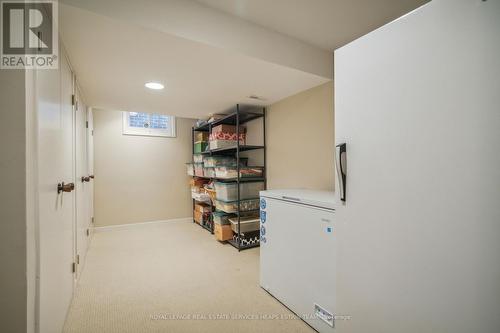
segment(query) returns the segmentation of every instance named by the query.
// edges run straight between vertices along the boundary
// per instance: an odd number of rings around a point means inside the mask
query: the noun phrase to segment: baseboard
[[[93,228],[95,233],[106,232],[111,231],[124,230],[133,229],[139,227],[143,227],[145,226],[159,224],[175,222],[192,222],[194,218],[190,217],[185,217],[187,218],[181,218],[164,220],[152,221],[136,223],[125,224],[115,225],[96,227]]]

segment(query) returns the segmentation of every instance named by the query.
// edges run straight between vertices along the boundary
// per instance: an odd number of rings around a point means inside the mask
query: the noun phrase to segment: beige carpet
[[[66,321],[64,332],[120,333],[131,332],[274,332],[315,332],[299,319],[291,319],[292,313],[259,287],[259,248],[239,252],[228,244],[222,244],[214,240],[212,235],[199,226],[189,222],[171,222],[160,224],[150,224],[126,230],[107,231],[95,234],[90,247],[83,272]]]

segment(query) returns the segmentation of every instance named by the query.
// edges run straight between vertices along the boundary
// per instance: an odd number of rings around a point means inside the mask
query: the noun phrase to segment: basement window
[[[152,136],[169,137],[176,137],[175,124],[175,117],[167,115],[136,112],[123,112],[123,134],[126,135]]]

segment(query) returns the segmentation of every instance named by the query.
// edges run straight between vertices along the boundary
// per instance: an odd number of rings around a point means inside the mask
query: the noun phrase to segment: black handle
[[[75,188],[75,187],[74,183],[70,183],[66,184],[63,182],[61,183],[59,183],[57,187],[57,192],[58,194],[62,192],[72,192]]]
[[[346,169],[347,167],[346,162],[346,143],[342,143],[336,146],[336,166],[339,182],[340,200],[346,202]]]
[[[84,177],[83,175],[81,178],[82,183],[86,182],[90,182],[90,177],[88,176]]]

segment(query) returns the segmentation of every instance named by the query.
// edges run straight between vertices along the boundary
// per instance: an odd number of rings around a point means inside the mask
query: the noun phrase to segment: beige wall
[[[192,216],[192,208],[185,163],[191,160],[191,129],[195,120],[189,119],[177,118],[177,137],[173,138],[138,136],[122,135],[122,111],[94,110],[95,175],[95,223],[97,227],[102,226],[143,222],[188,217]]]
[[[1,183],[0,192],[0,296],[0,327],[2,332],[25,332],[27,328],[27,272],[26,187],[26,119],[25,70],[0,70],[0,179]]]
[[[334,190],[334,128],[333,83],[331,82],[300,93],[273,104],[269,107],[266,121],[267,145],[268,189],[287,188],[304,188],[326,190]]]

